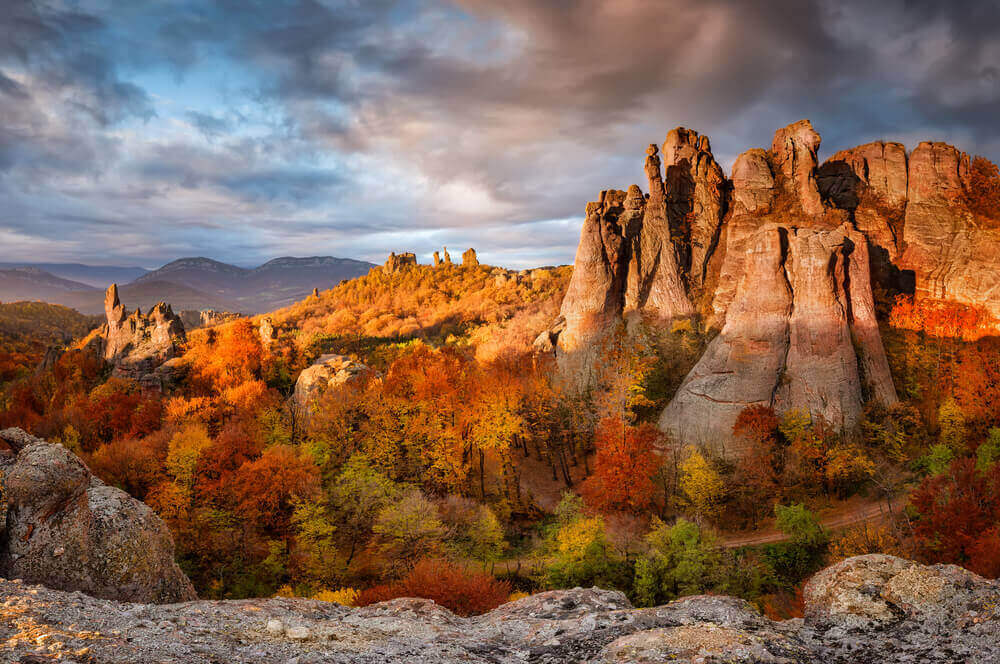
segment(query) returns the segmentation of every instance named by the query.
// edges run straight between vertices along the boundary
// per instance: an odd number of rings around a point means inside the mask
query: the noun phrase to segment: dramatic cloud
[[[414,250],[425,257],[439,245],[476,246],[485,260],[515,267],[571,261],[584,205],[603,189],[640,181],[643,149],[680,124],[710,135],[717,157],[727,166],[745,148],[769,144],[773,129],[807,116],[824,136],[824,153],[874,139],[949,141],[968,151],[1000,160],[995,110],[1000,102],[1000,9],[996,3],[763,1],[736,3],[718,0],[403,1],[381,0],[153,0],[7,0],[0,29],[0,258],[157,264],[182,255],[205,255],[249,265],[277,255],[321,253],[381,260],[389,250]]]

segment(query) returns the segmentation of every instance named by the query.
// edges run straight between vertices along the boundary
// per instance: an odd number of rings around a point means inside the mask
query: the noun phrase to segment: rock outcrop
[[[2,489],[4,517],[0,540],[0,576],[69,591],[80,591],[96,597],[129,602],[167,603],[196,599],[193,588],[174,561],[174,543],[167,528],[153,510],[116,488],[105,485],[93,475],[82,461],[63,447],[31,436],[19,429],[0,430],[0,439],[14,452],[0,457],[0,485]]]
[[[293,396],[293,401],[297,409],[304,413],[308,412],[310,403],[328,389],[360,382],[373,373],[369,367],[346,356],[334,354],[327,354],[321,356],[311,365],[302,371],[296,381]]]
[[[738,156],[728,181],[713,158],[708,138],[681,127],[670,132],[661,150],[650,144],[644,166],[649,194],[632,185],[627,191],[609,190],[587,208],[572,278],[556,323],[536,340],[537,350],[555,353],[563,376],[578,388],[592,387],[603,345],[615,329],[633,333],[637,321],[668,329],[674,319],[699,315],[704,327],[722,331],[685,381],[660,421],[685,441],[726,438],[735,412],[749,404],[766,403],[780,410],[804,409],[840,428],[853,426],[866,399],[875,398],[891,404],[896,398],[875,318],[875,291],[888,295],[906,294],[981,308],[988,314],[979,329],[1000,331],[1000,231],[974,211],[970,156],[942,143],[920,143],[909,156],[902,144],[878,141],[836,153],[820,166],[818,159],[820,136],[806,119],[777,130],[769,149],[751,149]]]
[[[391,252],[383,267],[383,271],[387,273],[395,273],[412,266],[417,265],[416,254],[409,252],[398,254]]]
[[[480,265],[475,248],[468,248],[462,255],[462,267],[476,267]]]
[[[672,236],[676,238],[676,245],[683,269],[692,288],[698,290],[704,279],[709,257],[717,241],[726,208],[726,178],[712,153],[708,137],[679,126],[668,133],[662,149],[665,166],[665,192]]]
[[[805,619],[773,622],[742,600],[719,596],[691,596],[657,608],[635,610],[622,593],[593,588],[546,592],[506,604],[485,615],[462,619],[428,600],[400,599],[356,609],[312,600],[274,599],[193,602],[166,606],[122,604],[0,580],[0,654],[8,661],[47,661],[51,659],[108,664],[212,661],[245,664],[279,662],[361,664],[404,662],[415,664],[521,664],[525,663],[636,664],[682,663],[879,664],[899,662],[986,664],[1000,659],[1000,585],[951,566],[926,567],[888,556],[875,555],[849,559],[817,575],[805,588]]]
[[[160,387],[154,371],[169,360],[179,355],[181,345],[186,339],[184,324],[167,303],[159,302],[145,316],[138,308],[130,314],[120,302],[116,283],[106,290],[105,301],[106,322],[99,332],[100,351],[104,359],[113,365],[115,375],[136,380],[150,387]]]
[[[769,225],[752,235],[745,251],[744,272],[721,332],[710,344],[661,416],[660,426],[681,443],[708,445],[726,456],[738,456],[741,452],[730,432],[741,410],[752,405],[770,406],[781,412],[797,410],[817,416],[839,429],[853,427],[860,418],[866,394],[872,394],[887,404],[897,400],[878,330],[868,273],[868,257],[865,237],[847,224],[832,231]]]
[[[206,309],[202,310],[183,310],[179,313],[179,317],[184,328],[185,332],[204,327],[209,327],[222,324],[242,317],[242,314],[228,311],[219,311],[211,309]]]

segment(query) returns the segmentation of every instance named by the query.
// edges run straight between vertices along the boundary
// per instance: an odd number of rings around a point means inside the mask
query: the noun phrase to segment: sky
[[[572,262],[585,205],[603,190],[642,182],[645,147],[679,125],[707,134],[725,171],[744,149],[769,146],[774,129],[807,117],[823,137],[820,158],[873,139],[898,140],[911,149],[922,140],[941,140],[1000,162],[1000,2],[805,0],[726,2],[707,0],[215,0],[0,0],[0,261],[77,262],[155,267],[181,256],[205,256],[249,267],[278,256],[332,255],[382,262],[390,251],[415,251],[422,261],[445,244],[454,255],[473,245],[484,262],[515,268]]]

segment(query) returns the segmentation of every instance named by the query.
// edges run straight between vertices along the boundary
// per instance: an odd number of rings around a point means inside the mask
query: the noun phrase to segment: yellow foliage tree
[[[693,447],[689,447],[687,451],[687,458],[680,464],[681,476],[679,482],[682,491],[690,502],[696,518],[700,523],[702,519],[709,518],[717,512],[725,492],[724,482],[720,474],[715,470],[704,456]]]

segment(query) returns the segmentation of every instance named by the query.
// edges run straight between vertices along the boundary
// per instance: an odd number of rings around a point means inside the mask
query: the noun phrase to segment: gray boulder
[[[165,603],[197,599],[193,587],[174,561],[174,544],[169,531],[152,509],[119,489],[105,485],[93,475],[81,460],[63,447],[31,436],[19,429],[0,430],[0,437],[14,453],[0,457],[0,487],[3,493],[3,518],[0,534],[0,576],[40,584],[59,590],[77,590],[98,597],[123,601]]]

